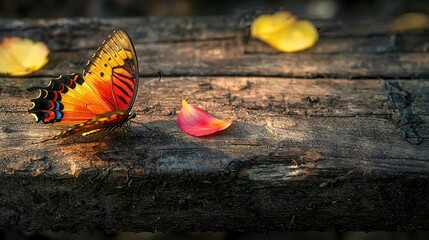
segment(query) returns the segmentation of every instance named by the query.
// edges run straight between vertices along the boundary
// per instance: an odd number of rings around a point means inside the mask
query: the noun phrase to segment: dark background
[[[4,235],[0,235],[0,239],[11,240],[97,240],[358,240],[362,239],[367,240],[429,240],[429,234],[422,232],[411,233],[403,232],[399,233],[377,232],[366,233],[360,232],[349,232],[337,233],[327,232],[273,233],[118,233],[114,234],[94,233],[70,234],[64,233],[53,233],[49,232],[41,233],[27,233],[5,232]]]
[[[314,18],[381,18],[390,19],[404,12],[420,12],[429,13],[429,0],[359,0],[354,1],[348,0],[270,0],[266,1],[248,0],[237,0],[233,1],[223,0],[148,0],[144,1],[132,0],[19,0],[0,0],[0,18],[33,18],[86,17],[122,17],[145,16],[181,16],[239,14],[244,14],[257,10],[273,11],[282,8],[292,12],[296,15],[303,17]]]

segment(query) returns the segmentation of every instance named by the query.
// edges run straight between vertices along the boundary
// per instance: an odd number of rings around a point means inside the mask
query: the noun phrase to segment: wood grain
[[[116,27],[122,27],[128,30],[135,43],[139,58],[141,74],[152,75],[159,71],[166,75],[179,76],[199,75],[222,76],[276,76],[313,78],[318,77],[373,78],[427,78],[429,74],[429,61],[428,57],[429,43],[426,32],[405,34],[392,31],[387,22],[370,23],[366,21],[348,22],[322,21],[315,23],[320,29],[320,40],[314,48],[298,54],[280,54],[259,41],[250,39],[248,26],[250,22],[244,22],[236,17],[207,17],[205,18],[147,18],[110,20],[106,19],[82,19],[74,21],[69,19],[29,21],[0,21],[0,37],[14,35],[27,36],[47,42],[53,52],[50,64],[34,76],[57,76],[66,72],[80,71],[87,60],[105,37]]]
[[[277,53],[258,41],[246,39],[246,24],[236,17],[217,17],[185,18],[78,19],[38,20],[0,20],[1,35],[16,34],[48,40],[53,50],[49,64],[41,71],[25,78],[0,77],[0,86],[0,225],[2,229],[34,231],[50,230],[83,231],[179,231],[360,230],[429,230],[429,91],[427,41],[423,32],[393,35],[385,23],[370,25],[364,21],[345,23],[330,21],[315,21],[320,28],[321,39],[316,47],[306,52],[291,54]],[[81,71],[88,58],[113,26],[126,26],[135,43],[140,62],[141,78],[139,92],[134,108],[138,115],[134,122],[104,138],[97,136],[89,138],[75,137],[41,144],[38,142],[59,132],[63,126],[36,124],[27,110],[36,94],[25,91],[27,87],[44,85],[59,74]],[[237,120],[226,130],[204,138],[189,137],[178,128],[175,121],[183,98],[206,109],[215,116],[226,119],[232,116]],[[156,73],[159,69],[164,75],[161,81],[147,98],[143,98],[157,80]]]

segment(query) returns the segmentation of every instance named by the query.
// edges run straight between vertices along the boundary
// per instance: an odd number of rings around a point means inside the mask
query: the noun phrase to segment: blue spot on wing
[[[54,111],[55,115],[55,119],[56,121],[60,121],[62,119],[63,115],[63,113],[59,111]]]
[[[55,102],[55,109],[53,110],[60,110],[60,103],[59,102]]]

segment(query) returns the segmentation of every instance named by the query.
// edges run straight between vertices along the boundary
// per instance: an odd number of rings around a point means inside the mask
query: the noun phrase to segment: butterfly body
[[[132,111],[130,112],[119,110],[114,110],[116,111],[109,112],[98,116],[88,120],[88,121],[82,123],[76,124],[49,139],[45,140],[41,142],[63,138],[70,136],[74,134],[80,134],[83,136],[88,136],[94,134],[108,131],[112,131],[117,128],[120,127],[136,116],[135,112]]]
[[[76,133],[86,136],[95,133],[115,129],[137,115],[131,109],[137,94],[138,84],[138,64],[135,49],[127,33],[121,29],[116,29],[103,43],[88,63],[82,74],[61,75],[59,78],[51,80],[50,84],[45,87],[33,87],[28,90],[39,90],[39,96],[32,100],[33,106],[29,111],[36,119],[37,123],[51,123],[72,125],[73,126],[48,140],[52,140],[69,136]]]

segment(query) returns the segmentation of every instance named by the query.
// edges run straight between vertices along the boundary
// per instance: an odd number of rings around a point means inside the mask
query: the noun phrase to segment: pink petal
[[[226,121],[215,118],[199,107],[193,106],[187,103],[186,100],[182,100],[182,108],[177,119],[177,123],[180,128],[185,132],[190,135],[197,136],[203,136],[211,134],[225,129],[230,126],[233,120],[232,117],[230,120]]]

